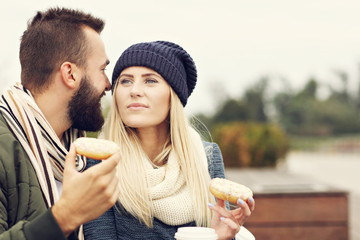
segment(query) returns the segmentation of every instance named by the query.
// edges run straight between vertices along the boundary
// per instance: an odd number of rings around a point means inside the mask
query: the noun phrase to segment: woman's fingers
[[[233,217],[231,213],[225,208],[225,204],[223,200],[217,199],[217,203],[218,204],[214,205],[210,203],[208,204],[209,208],[216,212],[218,215],[224,217],[229,218]]]
[[[216,198],[216,204],[221,207],[224,208],[226,207],[225,201],[219,198]]]
[[[242,226],[245,221],[251,214],[255,207],[255,201],[253,198],[249,198],[247,202],[239,198],[237,204],[239,207],[235,209],[230,211],[226,209],[225,205],[225,201],[220,199],[216,199],[216,205],[210,204],[209,205],[210,208],[218,214],[222,218],[231,220],[232,222],[238,224]]]
[[[220,220],[229,227],[232,231],[233,232],[236,234],[240,229],[241,226],[236,222],[235,222],[231,219],[230,218],[220,217]]]
[[[251,215],[251,211],[248,204],[243,200],[239,198],[237,202],[237,206],[238,205],[240,209],[242,209],[243,214],[248,217],[249,216]]]
[[[219,236],[221,236],[221,239],[228,239],[232,238],[239,232],[241,227],[249,216],[250,216],[255,206],[255,202],[253,198],[251,198],[246,201],[239,199],[237,204],[238,208],[231,210],[230,211],[226,209],[225,201],[220,199],[216,199],[216,205],[209,203],[209,207],[214,213],[212,221],[212,226],[216,231]]]
[[[249,208],[250,206],[251,211],[254,211],[255,207],[255,201],[253,197],[250,197],[248,200]]]

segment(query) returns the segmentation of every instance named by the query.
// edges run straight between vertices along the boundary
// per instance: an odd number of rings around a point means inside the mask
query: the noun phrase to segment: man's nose
[[[107,91],[111,90],[111,86],[112,87],[110,82],[107,76],[106,77],[105,81],[106,81],[105,91]]]

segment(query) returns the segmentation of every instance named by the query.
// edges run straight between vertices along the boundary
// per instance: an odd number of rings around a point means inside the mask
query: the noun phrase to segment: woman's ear
[[[79,85],[80,81],[80,71],[78,67],[74,64],[69,62],[65,62],[61,65],[60,70],[62,79],[64,84],[68,87],[74,89]]]

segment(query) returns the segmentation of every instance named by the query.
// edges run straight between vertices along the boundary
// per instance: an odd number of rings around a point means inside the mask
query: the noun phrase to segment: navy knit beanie
[[[169,84],[178,96],[184,107],[186,104],[188,98],[192,92],[196,84],[197,78],[197,71],[193,60],[189,54],[181,47],[175,43],[164,41],[157,41],[153,42],[147,42],[135,44],[126,49],[119,58],[114,68],[112,78],[112,92],[119,76],[125,68],[133,66],[141,66],[149,68],[160,74]]]

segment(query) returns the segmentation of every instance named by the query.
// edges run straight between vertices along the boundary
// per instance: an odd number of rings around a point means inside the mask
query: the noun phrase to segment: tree
[[[268,78],[266,77],[262,77],[255,85],[246,91],[243,100],[245,104],[245,106],[247,106],[248,117],[247,121],[263,122],[267,122],[268,118],[266,114],[266,105],[265,96],[268,85]]]

